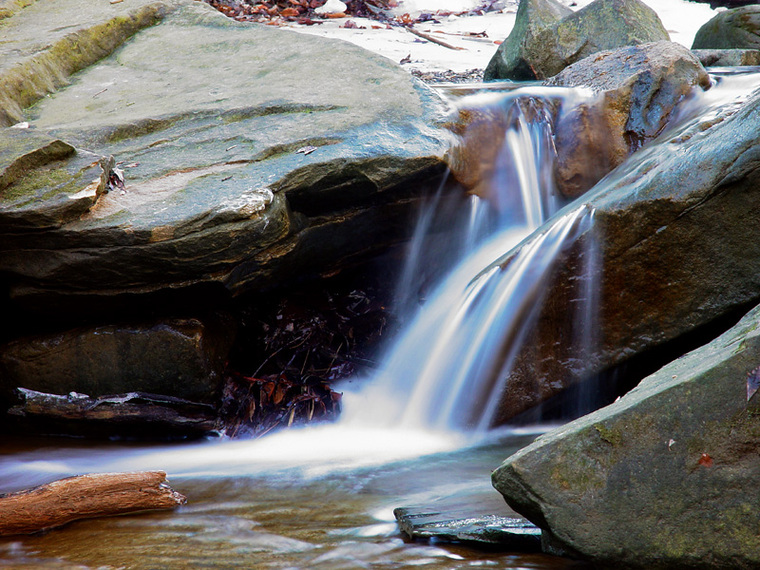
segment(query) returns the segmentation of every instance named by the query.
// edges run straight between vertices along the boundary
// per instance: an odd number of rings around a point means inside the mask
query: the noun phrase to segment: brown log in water
[[[116,515],[148,510],[170,509],[185,503],[186,497],[171,489],[166,482],[166,473],[161,471],[147,472],[90,474],[63,479],[31,489],[0,496],[0,536],[19,534],[28,534],[60,526],[78,519]]]

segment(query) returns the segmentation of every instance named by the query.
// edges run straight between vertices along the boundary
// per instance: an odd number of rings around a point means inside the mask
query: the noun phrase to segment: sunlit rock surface
[[[548,286],[545,304],[523,346],[508,381],[499,416],[503,421],[579,381],[604,371],[744,307],[760,298],[760,243],[746,236],[760,212],[760,150],[756,136],[760,114],[760,95],[753,94],[744,101],[722,106],[692,122],[684,129],[645,148],[569,207],[586,207],[593,212],[593,227],[580,233],[572,246],[566,249]],[[575,308],[589,291],[599,292],[582,319]],[[555,220],[551,219],[520,247],[531,247]],[[516,254],[511,251],[501,262],[507,264]]]
[[[575,13],[555,0],[531,0],[520,3],[514,27],[507,39],[501,44],[483,73],[486,81],[501,79],[521,80],[544,79],[555,75],[567,66],[597,52],[626,46],[671,39],[656,13],[645,4],[637,0],[596,0]]]
[[[760,543],[756,540],[760,517],[757,507],[760,484],[760,397],[756,394],[760,381],[760,309],[754,309],[732,329],[709,344],[662,368],[617,402],[538,438],[534,443],[511,456],[493,473],[493,483],[510,505],[545,530],[544,545],[548,550],[591,559],[595,562],[646,568],[754,568],[760,565]]]
[[[710,78],[696,57],[680,44],[665,41],[632,46],[598,53],[571,65],[545,83],[549,86],[587,87],[599,96],[592,103],[579,105],[565,115],[556,127],[557,164],[556,169],[558,190],[568,197],[576,197],[588,190],[606,174],[625,160],[631,153],[652,140],[664,129],[680,104],[697,90],[710,88]]]

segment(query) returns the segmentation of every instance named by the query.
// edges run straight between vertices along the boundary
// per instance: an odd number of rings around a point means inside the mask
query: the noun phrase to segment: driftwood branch
[[[454,46],[433,36],[419,31],[411,27],[406,27],[406,30],[415,35],[426,40],[431,42],[453,50],[464,50],[465,48]]]
[[[78,519],[124,514],[139,511],[174,508],[185,503],[187,498],[167,486],[165,471],[149,472],[91,474],[63,479],[31,489],[0,496],[0,535],[27,534],[56,527]]]

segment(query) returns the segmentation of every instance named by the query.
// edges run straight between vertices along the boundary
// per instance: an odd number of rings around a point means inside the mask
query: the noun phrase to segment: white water
[[[572,230],[589,214],[583,207],[562,215],[527,247],[523,247],[505,268],[494,263],[553,215],[560,204],[553,187],[553,143],[549,117],[542,107],[532,107],[523,90],[508,94],[482,94],[464,100],[463,104],[494,112],[500,107],[508,123],[493,180],[488,185],[489,202],[473,196],[462,237],[462,259],[432,293],[429,299],[386,356],[383,367],[356,404],[346,410],[345,423],[354,426],[371,424],[379,426],[413,429],[432,428],[440,432],[484,433],[491,425],[512,362],[537,313],[547,289],[547,279]],[[411,288],[426,234],[415,235],[402,284]],[[440,198],[436,198],[420,219],[427,228]],[[566,106],[579,94],[554,89],[550,96],[563,95]],[[522,111],[526,107],[539,118],[531,122]]]

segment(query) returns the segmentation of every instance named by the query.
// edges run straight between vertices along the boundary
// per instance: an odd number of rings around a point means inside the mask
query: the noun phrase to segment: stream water
[[[517,568],[580,568],[580,563],[554,557],[478,550],[461,545],[415,543],[402,539],[391,512],[399,506],[434,505],[450,513],[509,516],[511,512],[490,485],[490,472],[506,457],[529,442],[547,426],[521,430],[487,431],[495,397],[503,387],[489,380],[481,386],[479,379],[505,376],[504,346],[513,354],[542,294],[542,284],[556,254],[581,225],[591,223],[592,213],[586,208],[562,207],[550,188],[548,130],[513,109],[514,100],[528,91],[488,94],[488,102],[512,113],[503,150],[513,171],[500,170],[494,186],[508,192],[486,204],[474,197],[462,215],[461,247],[451,258],[452,271],[431,292],[427,302],[387,354],[382,371],[345,394],[345,415],[339,424],[281,432],[258,440],[215,441],[167,446],[22,439],[0,442],[0,492],[14,491],[69,475],[98,471],[166,470],[173,487],[189,497],[188,505],[174,511],[77,522],[47,534],[0,539],[0,566],[12,568],[179,568],[183,567],[320,568],[395,568],[413,566],[436,569],[480,567]],[[534,247],[517,256],[505,269],[492,263],[556,212]],[[427,232],[422,229],[413,243],[403,289],[415,289]],[[707,113],[749,89],[739,79],[707,97]],[[434,214],[422,214],[421,225],[429,225]],[[593,309],[585,308],[578,314],[593,319]],[[556,90],[552,97],[566,97]]]

